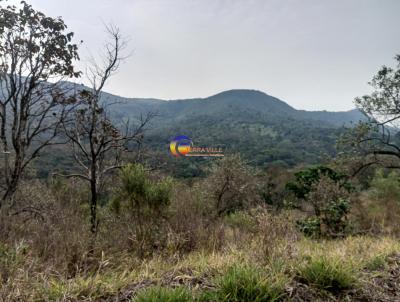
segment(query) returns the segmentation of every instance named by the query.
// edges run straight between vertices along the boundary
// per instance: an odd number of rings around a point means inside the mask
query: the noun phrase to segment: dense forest
[[[400,145],[397,121],[400,117],[400,55],[396,55],[394,67],[382,66],[370,82],[373,93],[355,99],[356,110],[345,112],[309,112],[294,109],[280,100],[256,90],[231,90],[203,99],[165,101],[153,99],[124,99],[104,92],[105,85],[119,69],[125,58],[126,41],[117,25],[107,25],[103,54],[84,71],[77,69],[79,46],[61,17],[54,18],[46,15],[25,2],[15,6],[0,2],[0,301],[212,301],[216,302],[261,301],[398,301],[400,297],[400,171]],[[177,135],[189,135],[197,146],[216,146],[224,148],[224,158],[173,157],[168,150],[170,138]],[[87,80],[88,86],[72,84],[73,80]]]

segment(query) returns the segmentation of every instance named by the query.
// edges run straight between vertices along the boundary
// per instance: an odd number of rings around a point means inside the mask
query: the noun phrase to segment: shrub
[[[190,187],[179,182],[173,189],[173,195],[168,213],[168,224],[169,228],[168,237],[168,252],[173,253],[178,252],[179,254],[191,252],[196,249],[209,250],[215,251],[225,247],[225,228],[223,228],[221,221],[215,221],[215,217],[209,213],[212,211],[211,205],[204,202],[202,198],[202,194],[196,186]]]
[[[150,175],[144,166],[130,164],[123,168],[120,173],[121,183],[118,188],[116,195],[111,204],[111,207],[119,219],[127,219],[126,225],[131,234],[131,240],[135,241],[138,247],[139,254],[143,256],[161,245],[162,238],[162,232],[161,227],[166,215],[167,208],[170,203],[172,185],[172,181],[169,177],[158,181],[151,179]]]
[[[396,171],[392,171],[385,175],[384,170],[380,169],[376,173],[374,177],[371,182],[371,193],[372,197],[379,199],[380,198],[388,198],[393,199],[399,201],[400,199],[400,174]]]
[[[278,166],[270,166],[266,168],[265,173],[261,174],[258,178],[258,189],[262,202],[277,209],[286,208],[291,207],[288,193],[291,193],[286,189],[286,185],[294,176],[286,169],[282,167]]]
[[[312,286],[335,293],[345,289],[350,289],[354,287],[356,283],[357,277],[355,272],[350,265],[344,263],[339,259],[322,257],[319,257],[309,260],[309,262],[303,265],[298,269],[298,273],[301,279],[302,279]]]
[[[293,222],[294,218],[291,212],[287,211],[283,211],[277,214],[272,214],[266,211],[260,213],[257,215],[258,231],[260,239],[260,243],[258,251],[261,252],[262,260],[268,262],[268,264],[272,264],[276,263],[277,259],[284,257],[291,258],[295,252],[296,247],[294,243],[298,240],[298,233]]]
[[[256,232],[257,228],[257,221],[249,214],[243,211],[237,211],[239,212],[232,213],[228,215],[224,218],[224,222],[230,227],[240,229],[241,231],[245,231],[253,233]]]
[[[371,182],[371,185],[368,191],[362,192],[357,200],[357,207],[353,207],[352,214],[357,225],[361,232],[366,232],[374,234],[382,234],[400,237],[400,224],[398,223],[400,218],[400,185],[399,187],[400,177],[398,172],[393,171],[386,175],[383,170],[378,170]]]
[[[226,302],[253,302],[276,301],[283,295],[284,289],[282,280],[273,280],[264,275],[260,270],[250,266],[233,266],[217,281],[217,288],[214,292],[206,294],[211,301]]]
[[[350,210],[349,192],[338,183],[328,177],[323,176],[318,182],[312,184],[309,192],[305,197],[307,202],[312,205],[314,215],[298,222],[298,226],[303,233],[308,236],[317,237],[321,236],[328,237],[343,237],[347,231],[348,223],[347,216]]]
[[[216,218],[223,217],[238,210],[242,210],[257,202],[260,197],[257,190],[255,180],[253,176],[253,172],[242,160],[237,154],[233,156],[227,156],[217,162],[211,167],[210,175],[201,185],[201,191],[204,192],[204,199],[212,205],[212,215]]]
[[[194,301],[191,294],[187,289],[183,287],[179,287],[174,289],[165,288],[161,287],[152,287],[140,291],[136,297],[131,302],[187,302]]]
[[[349,191],[353,188],[350,183],[346,181],[346,175],[339,173],[332,169],[328,167],[324,166],[317,166],[304,170],[300,171],[295,174],[296,181],[287,183],[286,188],[294,193],[296,197],[302,199],[306,199],[311,190],[313,185],[317,183],[324,177],[328,178],[342,187]]]
[[[317,217],[307,217],[307,218],[300,220],[297,221],[297,226],[300,231],[305,235],[309,237],[319,237],[321,234],[321,220]]]

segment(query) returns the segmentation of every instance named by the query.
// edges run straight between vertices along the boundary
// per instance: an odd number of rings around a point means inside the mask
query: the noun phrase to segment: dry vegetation
[[[88,204],[90,193],[83,182],[55,178],[47,184],[36,181],[25,182],[17,193],[14,206],[2,209],[1,215],[0,280],[2,284],[0,296],[3,301],[339,301],[394,301],[399,298],[400,249],[397,214],[400,208],[393,182],[399,179],[398,174],[377,172],[370,189],[360,194],[352,193],[352,210],[348,217],[351,227],[346,235],[335,239],[325,236],[313,239],[304,236],[299,230],[297,221],[312,213],[296,208],[272,206],[261,200],[258,190],[265,179],[261,172],[250,178],[243,163],[235,164],[228,158],[218,164],[208,178],[194,183],[190,186],[132,166],[111,181],[103,194],[103,204],[99,210],[99,229],[95,238],[90,231],[90,210]],[[162,208],[141,208],[144,219],[138,221],[135,209],[124,203],[121,192],[127,186],[127,179],[142,179],[152,193],[167,181],[169,186],[160,194],[168,199]],[[228,178],[236,187],[221,195],[220,188],[229,187],[225,182]],[[222,215],[219,199],[232,208]],[[141,191],[137,181],[129,188]],[[115,210],[115,199],[120,200],[119,211]],[[377,204],[373,210],[365,211],[372,203]],[[287,199],[292,197],[286,193],[280,193]]]

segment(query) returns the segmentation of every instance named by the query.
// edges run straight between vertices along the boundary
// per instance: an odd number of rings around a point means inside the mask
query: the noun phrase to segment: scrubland
[[[288,193],[283,184],[293,178],[293,174],[283,170],[271,177],[264,173],[258,173],[235,160],[235,165],[226,158],[211,171],[208,177],[188,184],[134,166],[109,180],[99,212],[99,226],[96,235],[90,232],[87,188],[80,182],[62,179],[52,179],[46,184],[36,180],[26,181],[17,194],[13,207],[3,207],[1,216],[0,277],[1,285],[0,296],[3,301],[395,301],[400,299],[400,249],[398,220],[400,213],[398,174],[377,170],[367,188],[350,192],[351,207],[346,216],[346,229],[333,236],[328,231],[312,235],[302,232],[299,221],[313,215],[307,200],[300,201]],[[138,192],[144,196],[153,196],[141,201],[149,206],[138,208],[126,201]]]

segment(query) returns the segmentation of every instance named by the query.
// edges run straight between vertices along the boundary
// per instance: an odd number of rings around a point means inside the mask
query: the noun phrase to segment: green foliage
[[[72,65],[73,61],[79,59],[77,51],[77,45],[71,42],[74,34],[71,32],[65,32],[67,27],[61,18],[52,18],[47,16],[41,12],[34,9],[26,2],[22,0],[20,8],[13,6],[0,7],[0,31],[2,34],[0,52],[0,57],[10,59],[11,63],[10,55],[14,55],[14,64],[21,64],[22,70],[33,72],[32,69],[43,66],[45,68],[36,70],[37,74],[30,74],[31,77],[39,76],[41,81],[45,81],[52,77],[59,76],[76,77],[80,76],[80,72],[76,72]],[[7,73],[14,67],[6,64],[3,71]],[[29,64],[29,59],[36,62],[34,64]],[[16,48],[18,52],[9,51]]]
[[[290,182],[285,186],[288,190],[293,192],[297,198],[306,199],[307,195],[310,191],[313,184],[317,183],[321,178],[322,176],[326,176],[335,182],[340,184],[345,188],[350,191],[351,189],[351,184],[346,181],[346,174],[339,173],[328,167],[324,166],[317,166],[300,171],[295,174],[296,182]]]
[[[298,229],[305,235],[309,237],[320,237],[321,233],[321,221],[319,217],[311,216],[313,217],[308,217],[304,219],[300,220],[296,222]]]
[[[220,278],[217,283],[217,289],[213,292],[206,293],[208,301],[229,302],[257,302],[276,301],[282,297],[284,290],[283,283],[279,280],[271,280],[260,270],[254,267],[248,266],[235,266],[230,268],[229,268],[225,275]],[[202,299],[206,301],[207,299]]]
[[[358,228],[362,231],[369,232],[375,234],[385,234],[398,237],[400,234],[400,185],[400,174],[398,171],[378,169],[372,179],[368,191],[361,194],[358,200],[358,206],[355,210],[353,216]]]
[[[353,154],[356,152],[369,159],[368,161],[378,163],[384,166],[393,166],[393,160],[398,161],[399,155],[400,137],[399,126],[398,122],[400,117],[399,99],[400,91],[400,54],[396,54],[395,59],[396,63],[395,67],[382,66],[369,83],[373,90],[370,94],[355,98],[355,105],[368,117],[368,121],[359,125],[354,134],[350,133],[348,141],[353,150],[351,150]]]
[[[229,226],[240,229],[240,230],[252,232],[256,231],[257,227],[257,222],[254,218],[254,217],[243,211],[239,211],[237,212],[231,213],[224,218],[224,222]]]
[[[139,211],[145,213],[155,211],[160,211],[168,206],[170,202],[172,183],[172,178],[166,178],[159,182],[151,180],[150,175],[143,165],[137,164],[138,165],[130,164],[122,168],[120,175],[121,183],[115,198],[112,204],[113,209],[118,213],[121,207],[121,201],[133,211]]]
[[[319,210],[319,215],[307,217],[307,218],[297,221],[297,225],[300,231],[304,233],[306,236],[311,237],[317,238],[322,236],[327,237],[342,237],[345,233],[347,226],[347,221],[346,217],[350,210],[350,204],[348,200],[344,198],[338,197],[340,198],[332,199],[329,202]]]
[[[371,271],[379,270],[385,267],[387,263],[386,261],[386,257],[383,255],[378,255],[374,257],[367,262],[365,268]]]
[[[330,237],[336,237],[343,236],[347,225],[347,215],[350,210],[350,204],[348,198],[348,193],[353,189],[351,184],[348,182],[345,174],[339,173],[328,167],[322,166],[311,168],[295,173],[296,182],[291,182],[287,184],[286,188],[294,193],[297,198],[303,200],[312,205],[315,215],[297,222],[298,227],[306,236],[317,237],[323,236]]]
[[[326,226],[331,232],[333,235],[337,236],[344,232],[346,225],[347,221],[345,219],[346,215],[350,212],[350,204],[348,200],[339,196],[338,198],[331,200],[328,204],[323,210],[323,222]]]
[[[371,94],[356,98],[355,101],[356,105],[373,120],[378,116],[384,117],[390,120],[399,115],[400,113],[398,105],[398,98],[400,91],[400,54],[395,56],[396,64],[395,68],[384,66],[380,69],[369,84],[375,89]]]
[[[189,291],[183,287],[179,287],[174,289],[172,289],[161,287],[152,287],[147,289],[141,290],[138,294],[131,302],[187,302],[194,301]]]
[[[390,173],[385,173],[384,169],[378,169],[376,173],[370,184],[371,188],[371,195],[375,198],[392,198],[400,201],[400,177],[399,172],[395,171],[391,171]]]
[[[169,289],[161,287],[153,287],[140,291],[136,298],[132,302],[161,302],[165,301],[172,302],[188,301],[207,302],[267,302],[280,300],[284,294],[284,287],[286,279],[272,278],[267,276],[262,270],[252,266],[239,266],[238,265],[229,268],[223,276],[217,278],[216,283],[216,289],[203,291],[195,297],[185,288],[181,287],[174,289]]]
[[[309,284],[318,288],[332,292],[338,292],[342,290],[353,288],[356,284],[357,278],[357,274],[350,265],[344,263],[341,259],[337,259],[322,257],[316,257],[318,258],[311,259],[305,264],[298,269],[298,276]]]
[[[289,197],[288,190],[286,190],[286,185],[290,179],[292,181],[293,175],[285,168],[275,166],[271,166],[265,170],[265,172],[258,177],[258,190],[263,203],[270,205],[278,209],[283,207],[289,208],[292,206],[288,203],[292,202]]]

